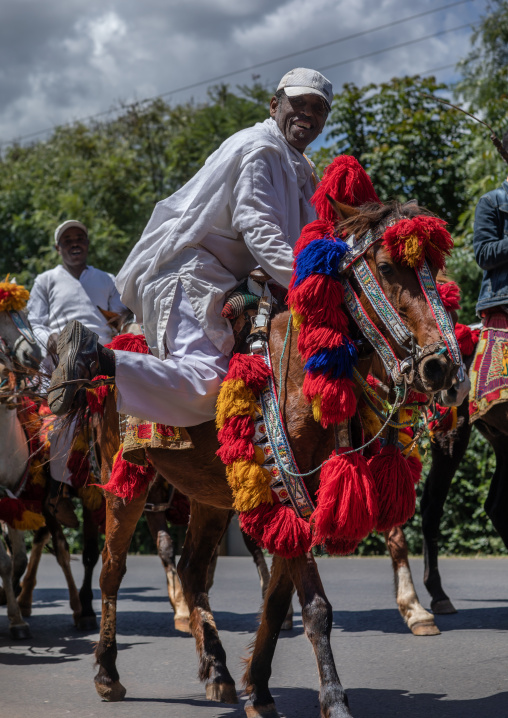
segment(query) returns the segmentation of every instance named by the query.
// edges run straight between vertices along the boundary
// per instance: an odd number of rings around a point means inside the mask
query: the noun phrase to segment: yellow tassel
[[[227,480],[233,491],[234,499],[233,508],[239,512],[248,511],[253,509],[263,502],[273,503],[270,486],[271,476],[269,472],[254,461],[237,460],[227,468]]]
[[[72,447],[71,451],[75,451],[79,452],[83,454],[87,454],[89,450],[89,446],[83,431],[82,431],[73,439]]]
[[[8,295],[0,301],[0,312],[16,310],[15,311],[21,310],[25,307],[29,297],[29,292],[21,285],[13,283],[7,281],[8,277],[7,275],[5,282],[0,282],[0,295],[7,291]]]
[[[306,318],[305,316],[292,311],[291,313],[292,315],[292,321],[294,329],[299,329],[301,325],[305,322]]]
[[[322,417],[321,404],[321,395],[315,395],[312,401],[313,416],[316,422],[320,422]]]
[[[216,410],[216,424],[219,429],[223,426],[226,420],[231,417],[249,415],[254,418],[258,410],[256,399],[252,390],[248,388],[243,380],[227,380],[222,384],[217,401]]]
[[[23,531],[30,530],[34,531],[40,528],[46,524],[45,520],[43,516],[34,512],[27,510],[25,510],[22,515],[22,518],[19,520],[14,520],[13,523],[14,528]]]
[[[420,262],[422,255],[423,247],[420,243],[417,235],[413,234],[405,238],[404,255],[407,263],[409,267],[413,268],[417,266]]]
[[[266,457],[263,451],[259,446],[255,445],[254,447],[254,451],[255,455],[254,460],[257,464],[261,464],[260,465],[264,463],[266,459]]]
[[[43,469],[41,462],[37,459],[33,459],[30,468],[30,472],[31,482],[38,485],[45,486],[46,484],[46,475]]]
[[[94,511],[99,509],[101,505],[103,497],[102,490],[96,486],[89,485],[83,487],[78,490],[78,495],[81,499],[85,507],[91,511]]]
[[[361,419],[366,439],[370,439],[378,433],[381,427],[381,421],[373,411],[365,404],[361,406],[360,411]]]

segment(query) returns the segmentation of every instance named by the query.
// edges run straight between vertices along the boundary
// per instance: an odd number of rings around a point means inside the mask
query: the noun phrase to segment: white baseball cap
[[[80,229],[84,231],[88,238],[88,230],[86,226],[82,222],[75,220],[67,220],[61,224],[56,228],[54,236],[55,240],[55,244],[58,244],[60,238],[64,232],[68,229],[75,227]]]
[[[305,68],[295,68],[285,74],[278,85],[277,90],[284,89],[286,95],[290,97],[306,94],[316,94],[322,97],[325,101],[329,111],[333,98],[333,91],[331,82],[320,73],[314,70]]]

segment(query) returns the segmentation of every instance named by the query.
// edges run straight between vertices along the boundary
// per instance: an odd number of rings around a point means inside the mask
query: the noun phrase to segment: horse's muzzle
[[[458,369],[449,359],[442,355],[436,354],[431,354],[421,360],[419,367],[418,374],[420,382],[424,391],[434,393],[451,388]]]

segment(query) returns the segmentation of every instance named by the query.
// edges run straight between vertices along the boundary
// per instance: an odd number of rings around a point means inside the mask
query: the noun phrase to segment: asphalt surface
[[[332,645],[341,680],[347,690],[353,718],[508,718],[508,559],[441,559],[444,586],[460,613],[436,618],[442,634],[435,637],[413,637],[404,626],[394,603],[390,562],[383,558],[343,558],[319,560],[324,585],[334,610]],[[76,718],[241,718],[244,707],[217,704],[205,701],[203,688],[198,680],[194,640],[173,630],[172,613],[167,601],[164,576],[157,557],[130,556],[118,606],[118,669],[127,693],[124,703],[101,703],[93,684],[93,647],[99,633],[79,634],[73,627],[62,574],[53,556],[43,555],[30,625],[34,638],[16,643],[10,638],[5,607],[0,609],[0,718],[59,718],[70,715]],[[219,558],[211,602],[232,674],[238,686],[242,670],[241,659],[255,630],[261,592],[252,560],[241,557]],[[281,715],[287,718],[319,717],[317,669],[311,646],[303,632],[300,612],[296,610],[294,630],[281,636],[274,660],[271,688]],[[422,604],[428,609],[429,601],[421,582],[422,562],[416,558],[411,562]],[[80,556],[72,564],[77,581],[81,579]],[[100,606],[100,593],[95,591],[97,612]]]

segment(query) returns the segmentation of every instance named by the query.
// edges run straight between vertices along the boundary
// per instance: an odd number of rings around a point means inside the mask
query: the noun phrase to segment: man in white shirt
[[[102,344],[110,343],[112,336],[111,329],[100,309],[119,313],[127,311],[114,284],[114,276],[87,264],[89,243],[87,226],[76,220],[67,220],[55,229],[55,246],[62,260],[62,264],[39,275],[35,280],[28,303],[28,317],[35,335],[46,357],[43,364],[49,372],[54,368],[53,356],[56,351],[57,341],[62,330],[70,320],[78,320],[97,335]],[[71,445],[72,431],[55,431],[50,438],[50,467],[51,477],[57,484],[52,483],[51,488],[50,508],[55,511],[55,515],[67,525],[75,525],[77,520],[73,516],[70,502],[66,502],[66,492],[60,483],[70,484],[70,475],[66,464]]]
[[[314,189],[313,166],[302,152],[323,130],[333,97],[331,83],[318,72],[300,67],[284,75],[270,104],[270,118],[230,137],[210,156],[202,169],[180,190],[157,205],[147,227],[116,278],[122,300],[143,324],[151,355],[105,350],[78,321],[67,325],[58,342],[59,365],[53,375],[48,398],[55,414],[66,414],[77,390],[97,374],[115,375],[119,411],[154,422],[179,426],[193,426],[213,418],[217,393],[228,366],[234,340],[230,322],[220,315],[226,296],[258,265],[286,289],[292,276],[293,248],[304,225],[316,218],[309,201]]]

